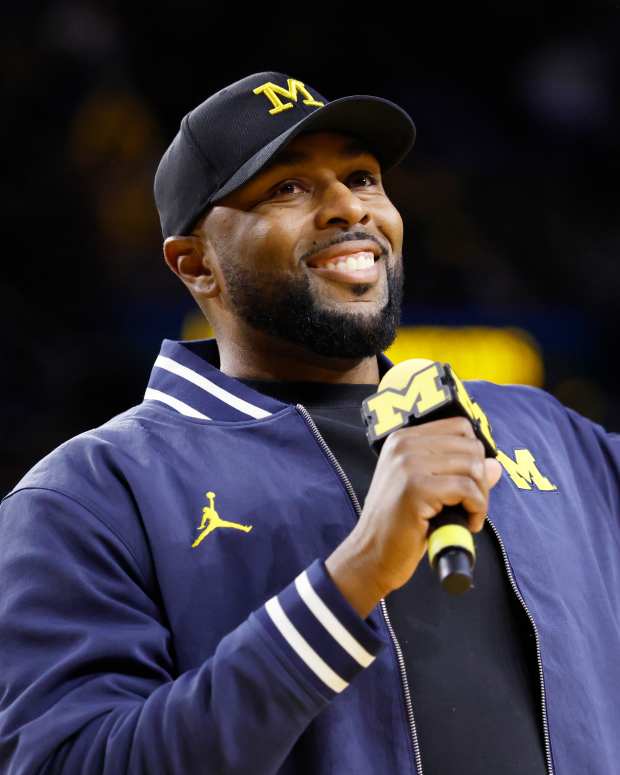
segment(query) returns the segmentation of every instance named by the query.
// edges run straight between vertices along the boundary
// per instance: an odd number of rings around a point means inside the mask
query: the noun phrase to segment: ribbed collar
[[[145,401],[157,401],[165,404],[186,416],[205,420],[228,421],[246,421],[250,419],[263,419],[291,406],[260,392],[225,374],[219,368],[219,351],[215,339],[184,341],[166,340],[162,342],[160,353],[155,361],[144,397]],[[381,353],[378,357],[380,377],[394,364]]]

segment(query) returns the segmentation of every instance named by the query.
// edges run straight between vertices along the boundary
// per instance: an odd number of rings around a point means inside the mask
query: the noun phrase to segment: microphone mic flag
[[[462,416],[469,420],[476,436],[483,443],[487,457],[496,457],[497,450],[486,415],[470,397],[463,384],[449,365],[424,359],[410,359],[397,364],[386,372],[379,384],[377,392],[362,402],[362,414],[369,444],[378,455],[387,436],[398,429],[434,420]],[[443,588],[453,594],[461,594],[473,586],[473,570],[475,562],[475,547],[472,535],[467,526],[467,513],[462,505],[444,507],[440,513],[429,521],[428,544],[428,558]]]

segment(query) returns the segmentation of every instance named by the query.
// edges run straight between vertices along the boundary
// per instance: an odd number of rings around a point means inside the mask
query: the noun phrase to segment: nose
[[[367,224],[370,219],[365,203],[346,185],[337,179],[325,187],[316,216],[316,224],[318,228],[325,228],[335,225],[340,225],[348,227],[358,224]]]

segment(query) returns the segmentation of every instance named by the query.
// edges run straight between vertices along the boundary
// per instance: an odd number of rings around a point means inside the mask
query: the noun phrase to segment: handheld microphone
[[[366,425],[368,442],[378,455],[387,436],[400,428],[435,420],[458,416],[464,416],[471,422],[475,435],[483,443],[487,457],[497,457],[497,450],[488,420],[478,404],[471,399],[464,386],[449,365],[424,359],[411,359],[402,362],[389,369],[380,381],[377,392],[362,402],[362,416]],[[440,513],[429,521],[428,546],[428,559],[444,589],[453,594],[462,594],[473,586],[473,570],[475,562],[475,548],[472,534],[467,527],[467,513],[462,505],[444,507]]]

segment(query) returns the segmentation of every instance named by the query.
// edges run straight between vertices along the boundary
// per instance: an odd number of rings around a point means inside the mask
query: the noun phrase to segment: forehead
[[[279,152],[261,169],[261,173],[267,172],[278,167],[297,164],[323,157],[340,158],[347,160],[363,156],[370,156],[375,158],[367,144],[361,139],[352,134],[346,134],[338,132],[308,132],[300,135],[295,138]]]

